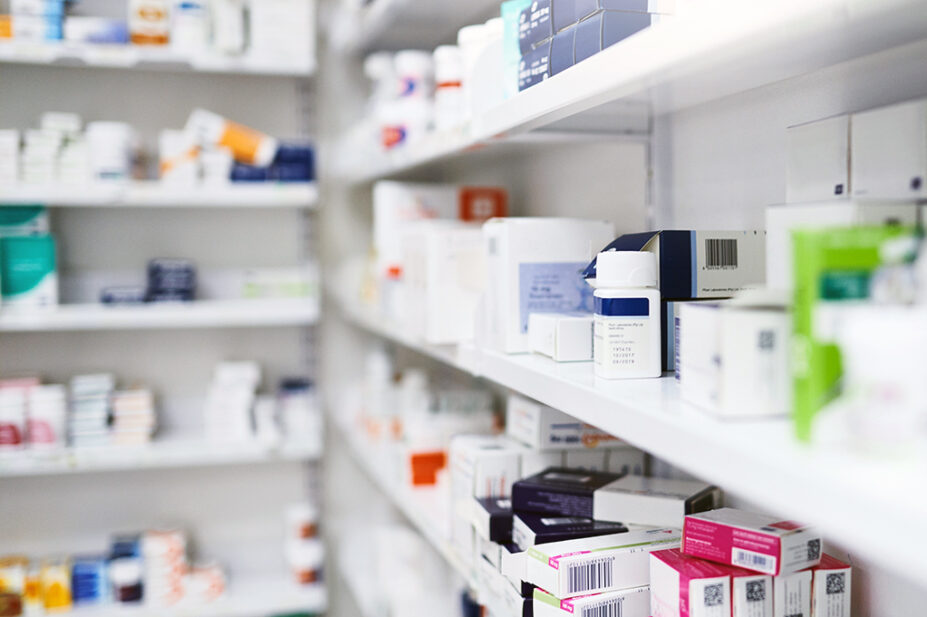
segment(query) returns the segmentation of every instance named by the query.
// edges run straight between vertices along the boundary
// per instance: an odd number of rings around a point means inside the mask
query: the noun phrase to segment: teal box
[[[58,301],[57,292],[56,247],[54,238],[50,235],[9,237],[0,239],[0,292],[4,306],[40,307],[56,306]]]
[[[48,213],[46,207],[42,205],[14,205],[12,206],[0,206],[0,237],[39,235],[48,234],[50,230]]]

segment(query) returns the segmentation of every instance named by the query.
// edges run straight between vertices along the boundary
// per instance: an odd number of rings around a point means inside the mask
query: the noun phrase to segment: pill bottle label
[[[610,373],[619,374],[623,371],[636,371],[649,365],[652,322],[649,299],[641,297],[633,298],[595,298],[596,309],[594,319],[594,358],[596,366]]]

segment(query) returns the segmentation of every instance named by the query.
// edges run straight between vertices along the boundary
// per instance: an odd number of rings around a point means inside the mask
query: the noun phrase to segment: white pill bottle
[[[606,251],[598,254],[596,262],[596,279],[589,282],[595,286],[594,341],[594,364],[596,377],[607,379],[657,378],[662,375],[660,293],[657,287],[656,255],[645,251]]]

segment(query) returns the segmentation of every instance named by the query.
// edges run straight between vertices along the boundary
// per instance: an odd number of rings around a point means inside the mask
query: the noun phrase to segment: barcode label
[[[732,550],[731,564],[734,565],[761,572],[768,574],[776,574],[776,558],[771,556],[765,555],[748,550],[736,548]]]
[[[572,594],[608,588],[613,585],[613,567],[614,557],[609,557],[567,566],[567,592]]]
[[[721,606],[724,604],[724,593],[723,584],[719,584],[705,585],[704,592],[704,606],[708,607]]]
[[[613,599],[582,607],[579,617],[622,617],[622,604],[623,598],[613,598]]]
[[[705,239],[705,265],[707,269],[736,269],[738,265],[737,239]]]

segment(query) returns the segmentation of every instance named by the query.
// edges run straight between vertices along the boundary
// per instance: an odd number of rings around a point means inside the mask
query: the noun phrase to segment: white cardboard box
[[[790,231],[801,228],[814,229],[860,225],[880,225],[889,223],[914,224],[917,215],[914,202],[895,202],[854,199],[850,200],[769,206],[766,210],[767,237],[766,278],[768,287],[791,292],[793,288],[793,256]]]
[[[905,199],[918,198],[927,195],[927,100],[914,101],[854,114],[851,121],[852,125],[851,169],[853,196],[880,199]]]
[[[787,132],[788,146],[788,159],[786,201],[790,203],[819,201],[846,198],[850,193],[850,118],[847,114],[790,127]]]
[[[506,411],[506,431],[507,435],[530,448],[544,450],[594,449],[618,443],[616,438],[590,425],[583,423],[560,411],[529,399],[513,394],[508,397]]]
[[[566,617],[570,616],[611,617],[650,617],[650,607],[649,586],[643,586],[635,588],[562,600],[539,589],[535,589],[532,608],[534,617]]]
[[[649,556],[652,551],[678,547],[680,542],[679,530],[652,528],[635,530],[619,534],[537,545],[525,552],[525,580],[562,599],[593,593],[598,593],[648,585],[650,581]]]
[[[821,563],[813,569],[811,617],[851,617],[851,588],[852,570],[851,566],[827,554],[823,554]]]
[[[402,252],[402,275],[404,331],[431,344],[452,344],[472,340],[474,332],[475,314],[483,290],[484,260],[484,246],[480,226],[454,221],[423,221],[407,225],[403,233]]]
[[[722,492],[718,488],[701,482],[693,481],[635,476],[625,476],[597,490],[594,495],[593,518],[602,521],[619,521],[626,523],[682,528],[686,513],[715,509],[720,506]]]
[[[812,580],[813,574],[811,569],[773,577],[774,601],[774,617],[792,617],[798,615],[811,615],[811,608]]]
[[[716,303],[686,303],[678,306],[678,314],[676,326],[678,330],[678,351],[679,363],[676,369],[676,378],[680,385],[680,393],[683,400],[710,410],[717,410],[720,400],[721,373],[720,338],[721,306]]]
[[[529,351],[528,316],[533,313],[593,312],[592,289],[583,281],[582,272],[595,255],[613,239],[613,226],[610,222],[567,218],[528,217],[524,218],[499,218],[488,221],[483,227],[487,250],[487,285],[482,310],[480,341],[487,347],[508,353],[525,353]]]
[[[594,319],[592,314],[580,313],[561,314],[557,313],[532,313],[529,317],[528,333],[531,351],[549,357],[558,362],[570,362],[593,361],[593,327]]]

